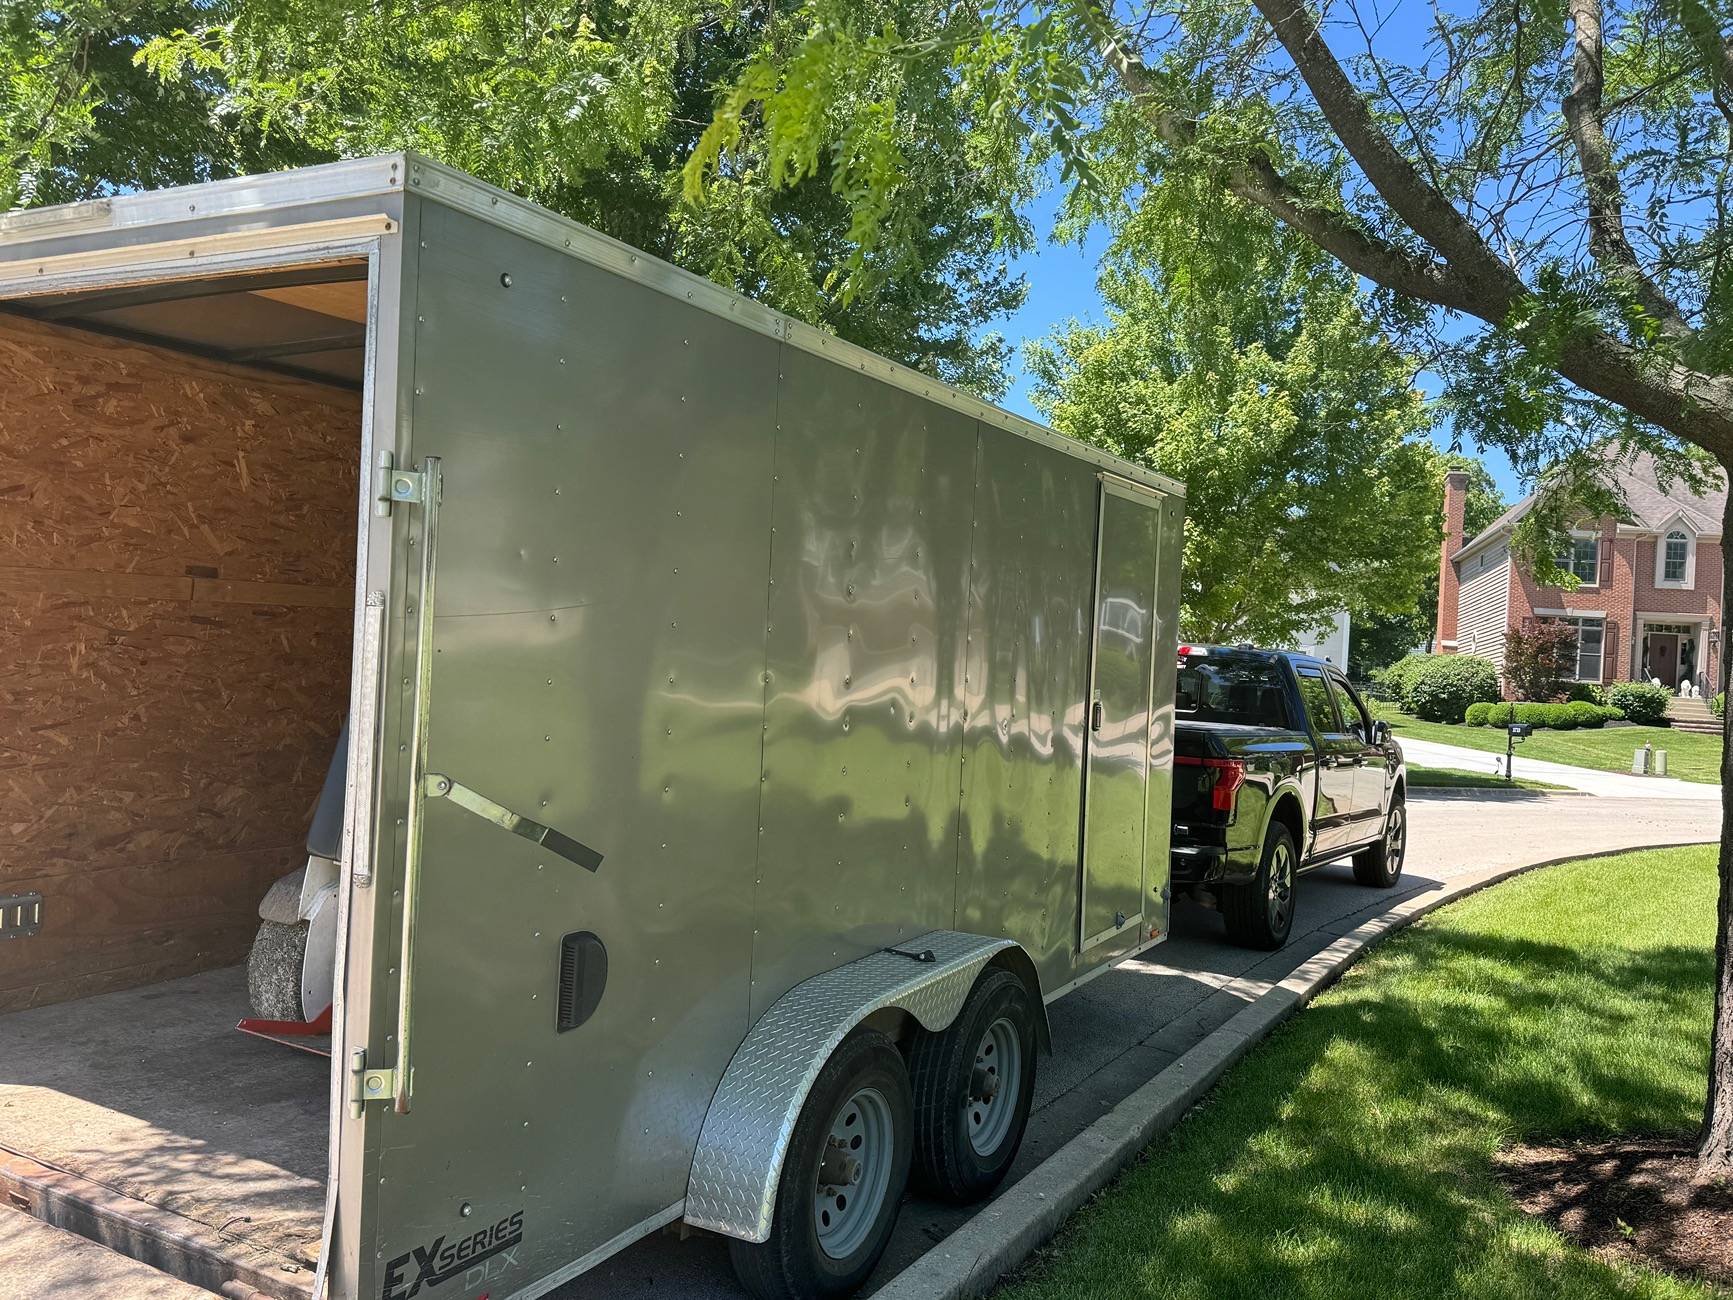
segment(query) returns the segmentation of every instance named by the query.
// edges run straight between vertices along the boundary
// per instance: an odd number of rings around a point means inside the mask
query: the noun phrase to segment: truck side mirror
[[[1372,743],[1376,745],[1388,744],[1391,739],[1391,729],[1388,723],[1382,720],[1377,720],[1372,723]]]

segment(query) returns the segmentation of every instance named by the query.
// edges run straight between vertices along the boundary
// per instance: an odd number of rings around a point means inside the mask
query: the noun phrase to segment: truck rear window
[[[1259,657],[1216,653],[1181,657],[1177,680],[1176,710],[1179,720],[1270,727],[1289,727],[1283,687],[1276,664]]]

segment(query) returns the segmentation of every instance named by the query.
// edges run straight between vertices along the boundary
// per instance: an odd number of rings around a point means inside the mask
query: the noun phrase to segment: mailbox
[[[1524,738],[1531,735],[1533,729],[1532,724],[1526,723],[1509,723],[1507,727],[1510,738]]]

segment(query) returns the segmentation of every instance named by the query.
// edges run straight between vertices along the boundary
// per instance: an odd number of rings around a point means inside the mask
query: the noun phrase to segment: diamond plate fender
[[[844,1037],[871,1014],[884,1008],[903,1008],[928,1030],[942,1030],[957,1016],[980,970],[999,953],[1017,946],[1010,940],[951,931],[934,931],[813,977],[787,991],[751,1028],[729,1065],[710,1104],[694,1156],[683,1218],[688,1224],[747,1241],[761,1242],[769,1238],[777,1187],[794,1126],[816,1076]],[[929,953],[932,961],[917,960],[909,954]]]

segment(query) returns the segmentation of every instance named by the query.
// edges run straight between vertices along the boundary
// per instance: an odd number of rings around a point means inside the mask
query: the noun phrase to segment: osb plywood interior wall
[[[127,987],[242,961],[258,926],[257,904],[271,882],[303,861],[309,821],[347,702],[360,421],[359,397],[351,393],[0,314],[0,895],[36,890],[45,897],[39,934],[0,942],[0,1012]]]

